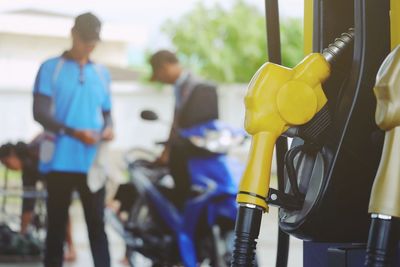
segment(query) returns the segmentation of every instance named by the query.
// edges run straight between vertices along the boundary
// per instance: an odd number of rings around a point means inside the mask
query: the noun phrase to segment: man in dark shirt
[[[43,180],[41,175],[38,170],[38,157],[40,142],[42,138],[42,135],[38,135],[31,143],[27,144],[23,142],[19,142],[15,144],[9,143],[5,144],[0,147],[0,161],[6,168],[17,171],[22,171],[22,183],[24,192],[34,192],[36,189],[36,183]],[[23,197],[22,202],[21,224],[20,229],[20,233],[24,235],[28,233],[28,228],[32,221],[34,213],[35,199],[32,195],[28,197]],[[71,228],[71,223],[69,220],[66,235],[67,250],[64,256],[66,261],[74,261],[76,258],[76,252],[72,237]]]
[[[218,110],[218,99],[215,85],[201,79],[188,72],[181,66],[177,57],[173,52],[166,50],[160,50],[152,55],[150,59],[150,63],[152,67],[153,73],[151,80],[174,86],[175,101],[174,118],[172,125],[168,142],[163,152],[157,162],[161,164],[168,164],[171,174],[175,181],[175,188],[176,192],[173,196],[173,200],[178,207],[182,207],[188,196],[191,183],[187,162],[189,158],[201,152],[197,151],[188,141],[180,137],[179,132],[180,129],[189,128],[208,121],[218,119],[219,115]]]
[[[37,182],[41,180],[41,176],[37,168],[37,162],[38,158],[37,154],[38,148],[38,142],[33,141],[30,145],[19,141],[16,145],[9,143],[5,144],[0,147],[0,159],[1,163],[9,169],[18,171],[22,171],[22,181],[24,190],[33,189],[35,188]],[[30,223],[32,219],[35,202],[35,199],[30,197],[28,198],[24,197],[22,203],[21,227],[20,231],[22,234],[26,234]]]

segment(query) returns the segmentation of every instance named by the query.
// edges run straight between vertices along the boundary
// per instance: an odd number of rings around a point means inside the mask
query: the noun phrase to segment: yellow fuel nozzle
[[[376,84],[374,88],[374,92],[377,100],[377,104],[375,116],[376,123],[381,129],[386,131],[383,151],[377,174],[372,189],[369,207],[369,212],[376,214],[383,214],[395,217],[400,218],[400,126],[400,46],[398,46],[384,61],[377,75]]]
[[[399,222],[400,214],[400,166],[399,162],[400,158],[400,45],[388,55],[378,72],[374,92],[377,100],[377,104],[375,116],[376,123],[381,129],[386,131],[384,145],[382,154],[377,174],[375,178],[371,193],[369,208],[371,215],[371,222],[367,246],[365,265],[370,267],[375,266],[391,266],[392,259],[398,242],[397,226]]]
[[[330,71],[330,65],[322,54],[315,53],[308,56],[300,63],[292,69],[269,63],[264,64],[253,77],[249,85],[245,100],[246,111],[245,126],[247,132],[253,136],[248,162],[240,186],[237,201],[244,204],[252,204],[267,210],[267,205],[265,201],[269,188],[270,172],[274,146],[278,137],[290,127],[304,124],[311,120],[318,111],[326,104],[327,100],[320,84],[328,78]]]
[[[348,32],[344,33],[331,44],[321,53],[315,53],[308,55],[305,59],[292,69],[270,63],[264,64],[256,73],[249,84],[245,100],[246,111],[245,126],[246,131],[253,136],[248,162],[239,189],[237,200],[240,204],[254,205],[267,211],[268,207],[265,200],[269,189],[271,164],[275,142],[279,136],[291,127],[304,124],[311,120],[318,111],[328,102],[321,85],[330,76],[330,65],[345,49],[353,41],[354,33],[351,28]]]
[[[250,82],[245,99],[246,112],[245,125],[247,132],[253,136],[248,162],[240,185],[237,200],[239,207],[235,228],[236,237],[232,263],[231,267],[255,266],[255,250],[260,228],[262,213],[268,210],[266,199],[269,190],[271,166],[274,146],[278,137],[290,127],[307,123],[326,104],[327,100],[320,84],[328,78],[330,71],[330,65],[322,54],[315,53],[310,55],[295,67],[291,69],[267,62],[259,69]]]
[[[253,136],[247,164],[239,189],[237,200],[239,207],[235,229],[236,236],[232,263],[232,267],[254,266],[255,258],[256,239],[258,238],[261,221],[262,213],[269,210],[266,201],[269,189],[271,165],[274,147],[277,138],[291,127],[302,125],[308,122],[323,108],[327,101],[321,85],[330,75],[330,63],[334,61],[353,40],[353,31],[345,33],[321,53],[315,53],[308,55],[305,59],[292,69],[270,63],[266,63],[259,69],[250,82],[245,99],[246,112],[245,125],[246,131]]]

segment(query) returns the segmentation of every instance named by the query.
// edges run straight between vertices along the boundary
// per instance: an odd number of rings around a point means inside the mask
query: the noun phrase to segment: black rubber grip
[[[378,218],[373,218],[371,222],[369,236],[366,253],[366,260],[365,265],[369,267],[388,267],[393,266],[393,257],[397,242],[398,238],[397,233],[397,221],[391,220],[386,220]]]
[[[235,232],[236,235],[234,247],[233,257],[231,267],[251,267],[256,266],[256,249],[257,241],[260,229],[261,219],[263,213],[261,209],[245,207],[240,205],[236,221]]]

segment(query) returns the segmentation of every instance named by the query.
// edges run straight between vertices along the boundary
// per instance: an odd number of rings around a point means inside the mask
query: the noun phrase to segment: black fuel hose
[[[394,253],[397,247],[397,242],[398,238],[396,226],[397,226],[397,222],[390,217],[385,218],[380,215],[373,214],[369,233],[369,237],[367,245],[366,256],[366,260],[365,265],[369,267],[388,267],[392,266],[393,259]]]
[[[259,234],[261,221],[263,210],[255,206],[245,205],[239,206],[238,214],[236,220],[235,232],[236,236],[235,240],[233,257],[231,267],[252,267],[256,266],[257,262],[256,257],[256,249],[257,241]]]

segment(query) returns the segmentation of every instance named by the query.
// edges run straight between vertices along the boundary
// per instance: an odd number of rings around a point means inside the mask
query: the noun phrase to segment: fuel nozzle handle
[[[274,147],[278,137],[291,127],[302,125],[310,121],[327,103],[327,99],[322,89],[322,83],[329,77],[331,68],[329,61],[340,55],[342,50],[346,48],[352,39],[353,34],[348,34],[336,40],[330,49],[325,54],[315,53],[308,55],[305,59],[292,69],[268,62],[261,66],[252,79],[249,84],[245,98],[246,113],[245,118],[245,130],[253,136],[247,164],[240,184],[237,199],[239,206],[239,211],[235,229],[236,236],[233,262],[231,266],[251,266],[259,230],[262,213],[268,211],[266,200],[269,189],[271,168]],[[253,253],[245,257],[245,253]]]
[[[386,131],[383,150],[379,166],[372,189],[369,206],[369,211],[372,215],[372,219],[367,247],[367,252],[366,265],[372,267],[385,266],[389,266],[392,259],[394,248],[398,240],[397,234],[393,234],[397,229],[400,216],[400,113],[400,46],[397,46],[388,56],[382,64],[377,74],[374,92],[377,100],[377,104],[375,116],[376,123],[381,129]]]

